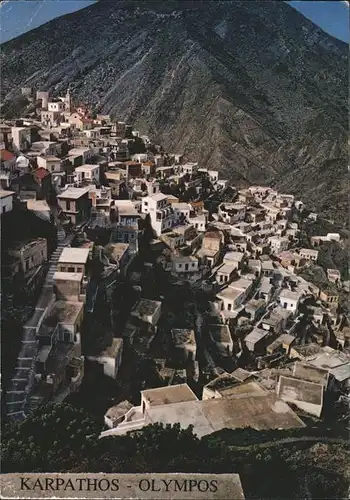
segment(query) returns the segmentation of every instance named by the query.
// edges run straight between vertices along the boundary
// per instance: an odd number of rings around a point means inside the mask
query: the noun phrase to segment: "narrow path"
[[[28,397],[35,380],[35,362],[38,350],[37,334],[48,307],[54,299],[53,284],[53,277],[56,270],[59,258],[64,248],[69,246],[74,236],[66,234],[60,226],[57,233],[58,239],[58,246],[49,259],[49,266],[42,289],[42,292],[37,302],[33,315],[22,328],[22,337],[20,350],[17,359],[15,370],[5,396],[7,416],[12,420],[23,420],[25,416],[24,410],[26,403]]]
[[[245,450],[252,446],[257,447],[262,449],[280,445],[283,444],[288,444],[302,442],[320,442],[328,444],[340,444],[349,445],[349,442],[345,439],[341,438],[321,437],[312,436],[308,437],[307,435],[303,437],[295,438],[292,437],[288,438],[283,438],[275,441],[271,441],[263,443],[252,444],[244,446],[237,446],[233,445],[229,446],[230,449],[237,450],[242,449],[240,450]]]

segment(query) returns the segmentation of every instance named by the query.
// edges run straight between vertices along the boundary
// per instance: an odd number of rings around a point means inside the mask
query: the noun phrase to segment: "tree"
[[[146,151],[146,147],[143,140],[142,139],[138,137],[134,137],[134,140],[130,143],[128,147],[130,155],[137,154],[145,153]]]
[[[55,405],[51,404],[40,408],[22,423],[18,423],[5,426],[2,437],[2,466],[3,472],[28,472],[32,471],[49,472],[68,470],[85,455],[95,448],[101,425],[82,410],[77,409],[70,405],[65,404]]]

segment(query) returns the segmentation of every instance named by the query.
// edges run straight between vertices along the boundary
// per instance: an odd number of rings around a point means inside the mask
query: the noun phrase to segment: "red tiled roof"
[[[1,149],[0,152],[0,157],[2,161],[6,161],[11,160],[15,158],[15,155],[9,151],[5,149]]]
[[[41,180],[51,174],[49,172],[46,168],[40,167],[34,171],[34,175],[37,179]]]

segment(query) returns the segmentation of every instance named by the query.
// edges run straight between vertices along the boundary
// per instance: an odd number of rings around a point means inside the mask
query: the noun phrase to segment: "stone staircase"
[[[58,246],[51,256],[49,262],[49,266],[41,294],[39,298],[33,315],[22,328],[22,338],[20,351],[18,355],[14,373],[5,396],[5,400],[7,417],[12,420],[19,421],[25,419],[27,410],[32,410],[40,405],[40,398],[29,396],[35,380],[35,362],[38,351],[38,342],[36,338],[38,331],[47,311],[55,301],[53,289],[53,277],[56,270],[59,258],[64,248],[69,246],[73,238],[73,235],[66,236],[65,232],[59,226],[58,233]]]

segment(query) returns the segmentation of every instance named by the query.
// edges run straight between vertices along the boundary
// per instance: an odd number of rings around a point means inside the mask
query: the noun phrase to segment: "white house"
[[[48,111],[57,112],[61,112],[63,113],[65,109],[65,105],[62,101],[58,100],[56,101],[49,101],[48,104]]]
[[[301,296],[302,295],[298,292],[294,292],[288,289],[284,289],[280,292],[280,296],[279,298],[281,306],[286,309],[293,312],[293,313],[297,311]]]
[[[101,130],[99,128],[96,128],[92,129],[84,130],[83,132],[86,137],[93,140],[99,139],[101,134]]]
[[[216,275],[216,281],[220,284],[224,284],[228,282],[233,278],[238,267],[237,263],[233,263],[227,263],[220,267],[217,272]]]
[[[173,270],[177,275],[185,277],[191,277],[188,275],[198,272],[198,258],[191,256],[174,256],[172,260],[173,262]]]
[[[246,205],[241,203],[221,203],[218,208],[218,214],[220,219],[225,222],[230,224],[234,224],[239,222],[244,221],[246,214]]]
[[[215,170],[208,170],[209,180],[213,183],[217,182],[219,177],[219,172]]]
[[[122,359],[123,347],[123,340],[120,338],[113,338],[112,342],[100,355],[96,356],[89,356],[88,359],[97,361],[98,363],[103,365],[103,371],[106,376],[116,379],[119,368],[121,364]]]
[[[13,207],[13,200],[15,192],[14,191],[10,191],[0,190],[0,210],[1,214],[3,214],[12,211]]]
[[[310,260],[316,262],[318,257],[318,251],[313,249],[303,248],[301,248],[299,253],[301,258],[308,260]]]
[[[172,203],[172,207],[174,211],[175,221],[176,222],[180,222],[182,218],[184,220],[188,220],[190,215],[191,210],[192,206],[186,203]]]
[[[28,149],[31,143],[31,130],[30,128],[22,127],[11,127],[11,134],[13,142],[13,143],[20,151]]]
[[[218,294],[217,293],[217,297],[221,302],[221,310],[226,311],[231,311],[241,306],[248,295],[253,285],[252,281],[242,278],[232,283]]]
[[[198,163],[189,163],[191,162],[184,164],[181,167],[181,169],[184,174],[187,174],[192,175],[197,172],[198,168]]]
[[[171,334],[174,346],[176,352],[180,354],[183,359],[191,359],[194,361],[196,357],[196,353],[197,347],[194,330],[188,329],[172,329]]]
[[[323,405],[323,398],[324,388],[322,384],[287,376],[280,376],[276,390],[278,396],[284,401],[293,404],[302,410],[317,417],[321,416]]]
[[[327,233],[327,235],[326,237],[328,241],[334,241],[338,242],[342,239],[341,238],[339,233]]]
[[[75,168],[74,173],[74,178],[75,182],[80,183],[85,180],[99,182],[100,178],[100,169],[99,165],[85,164]]]
[[[94,153],[93,149],[89,148],[79,147],[77,147],[70,150],[69,149],[68,155],[70,160],[74,158],[82,157],[84,163],[91,157],[95,154]]]
[[[229,251],[224,255],[223,262],[226,264],[231,264],[235,265],[237,269],[241,267],[243,261],[245,256],[244,252],[233,251]]]
[[[139,232],[138,223],[140,215],[131,200],[115,200],[116,220],[116,227],[113,229],[111,237],[113,241],[129,243],[131,252],[137,251],[138,247],[138,236]]]
[[[137,154],[133,154],[131,158],[132,160],[140,163],[145,162],[149,160],[148,155],[148,153],[139,153]]]
[[[201,232],[205,232],[206,228],[206,218],[204,214],[201,214],[190,218],[189,221],[195,228],[197,231]]]
[[[288,249],[289,245],[289,238],[285,237],[274,236],[269,238],[269,241],[271,248],[272,253],[280,253],[280,252]]]
[[[245,296],[244,291],[233,288],[229,286],[223,290],[217,295],[218,300],[219,298],[220,303],[219,307],[221,311],[232,311],[238,308],[243,303]]]
[[[171,204],[169,202],[167,196],[161,193],[158,193],[153,195],[142,198],[142,203],[141,210],[143,214],[149,214],[151,219],[151,223],[153,228],[158,236],[166,230],[171,228],[174,224],[175,217],[174,216],[174,211]]]
[[[259,353],[264,351],[266,338],[267,337],[269,336],[269,332],[257,327],[256,327],[245,337],[244,341],[249,351],[252,352]]]
[[[38,156],[37,159],[37,164],[39,168],[41,167],[46,169],[53,174],[54,173],[61,173],[61,160],[55,156],[49,155],[45,155],[47,156]]]

